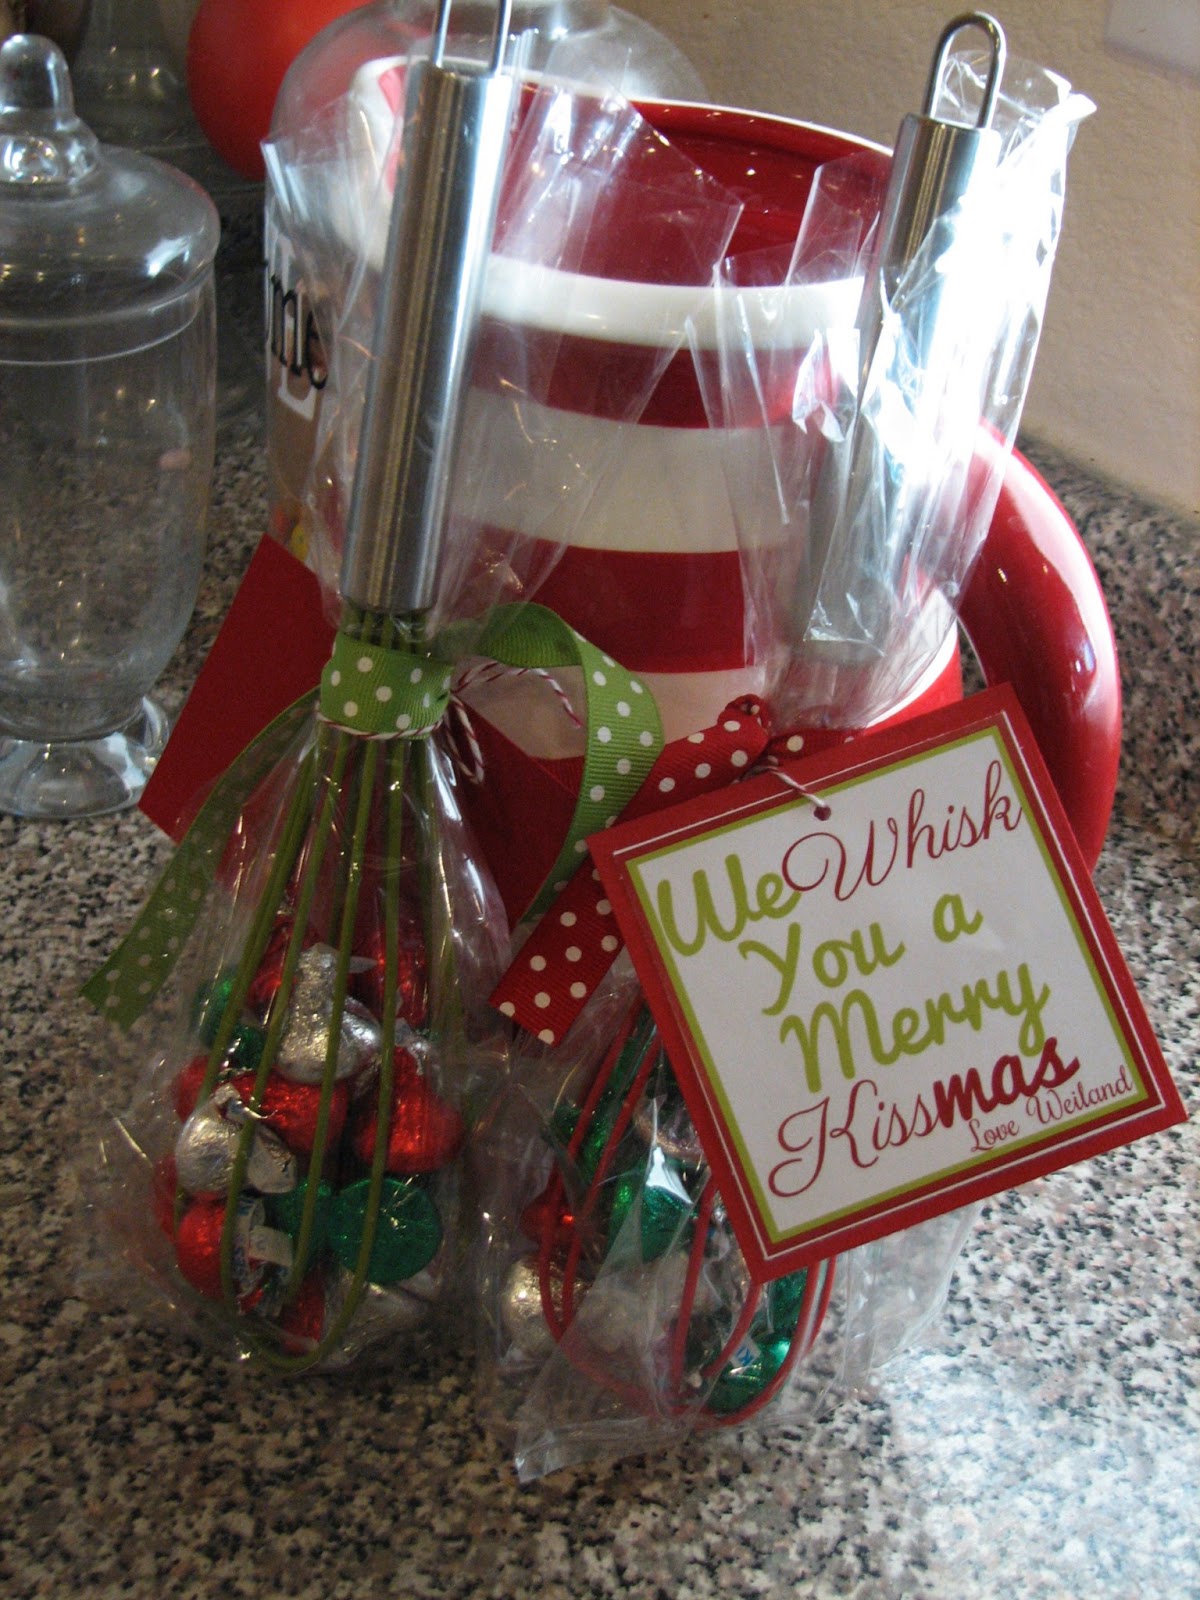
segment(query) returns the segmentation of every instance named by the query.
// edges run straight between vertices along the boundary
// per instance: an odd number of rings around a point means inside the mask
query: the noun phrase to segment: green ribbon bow
[[[318,713],[323,719],[362,736],[373,738],[426,737],[441,720],[450,699],[451,664],[413,650],[377,645],[339,630],[320,682]]]
[[[575,871],[589,837],[619,815],[643,783],[663,743],[658,709],[646,686],[544,606],[528,603],[498,608],[481,629],[448,631],[433,642],[428,652],[380,646],[339,631],[318,692],[304,695],[263,730],[232,764],[202,806],[129,933],[81,991],[86,1000],[125,1030],[135,1023],[164,986],[197,919],[226,839],[248,798],[288,750],[314,712],[323,719],[364,738],[425,738],[440,724],[449,700],[453,660],[468,651],[516,668],[550,670],[573,667],[582,671],[586,744],[583,775],[570,827],[556,862],[529,910],[529,918],[540,914]]]

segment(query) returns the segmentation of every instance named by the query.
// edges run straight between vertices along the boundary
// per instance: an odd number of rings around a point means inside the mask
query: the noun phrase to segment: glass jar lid
[[[221,225],[211,199],[190,178],[154,158],[100,143],[76,114],[66,58],[51,40],[29,34],[12,36],[0,46],[0,359],[39,360],[79,359],[137,348],[178,331],[199,285],[210,276]]]

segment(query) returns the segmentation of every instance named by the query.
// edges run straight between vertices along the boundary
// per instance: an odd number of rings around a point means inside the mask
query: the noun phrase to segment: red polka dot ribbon
[[[604,977],[622,945],[619,929],[595,869],[585,860],[534,929],[491,997],[492,1005],[547,1044],[561,1040]],[[756,704],[741,701],[727,708],[713,726],[664,746],[643,784],[622,814],[622,820],[632,820],[689,798],[722,788],[752,769],[769,742]]]

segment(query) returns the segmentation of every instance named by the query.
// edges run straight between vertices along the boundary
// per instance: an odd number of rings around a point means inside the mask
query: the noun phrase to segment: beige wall
[[[1079,131],[1069,168],[1066,217],[1039,355],[1025,412],[1024,429],[1105,473],[1173,505],[1200,511],[1200,84],[1113,52],[1104,43],[1105,0],[1005,0],[992,8],[1006,30],[1011,53],[1060,72],[1099,107]],[[702,73],[715,100],[806,118],[891,143],[902,115],[920,108],[932,49],[941,28],[961,8],[944,0],[623,0],[682,47]]]

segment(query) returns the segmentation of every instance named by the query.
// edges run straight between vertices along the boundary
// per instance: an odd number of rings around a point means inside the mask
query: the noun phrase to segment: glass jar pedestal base
[[[136,804],[166,742],[170,722],[165,712],[151,699],[143,698],[134,716],[127,723],[105,736],[50,743],[0,736],[0,812],[35,819],[67,819],[108,814]]]

